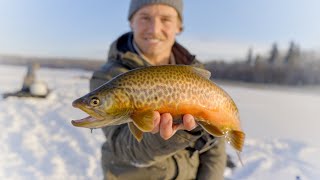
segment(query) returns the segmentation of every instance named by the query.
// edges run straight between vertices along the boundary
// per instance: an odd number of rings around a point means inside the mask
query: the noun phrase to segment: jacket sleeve
[[[197,179],[202,180],[212,179],[217,180],[223,180],[224,178],[224,171],[226,166],[227,158],[225,147],[225,142],[224,138],[217,138],[216,145],[211,148],[205,152],[199,155],[200,164],[199,165],[197,175]]]
[[[143,140],[139,143],[134,137],[131,133],[127,125],[123,123],[123,125],[104,127],[103,131],[107,139],[107,141],[104,146],[104,148],[108,148],[108,153],[112,153],[113,157],[114,163],[121,164],[128,164],[133,165],[139,167],[145,167],[150,166],[160,160],[162,160],[170,156],[178,151],[187,147],[199,138],[203,134],[202,130],[198,130],[192,133],[185,131],[179,131],[172,137],[168,140],[163,140],[159,134],[144,133]],[[121,73],[128,71],[125,67],[115,64],[107,64],[99,70],[94,73],[90,81],[90,91],[98,87],[115,76]]]

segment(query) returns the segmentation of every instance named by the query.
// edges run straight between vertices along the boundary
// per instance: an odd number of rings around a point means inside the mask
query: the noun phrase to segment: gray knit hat
[[[128,17],[128,20],[130,20],[134,13],[139,10],[139,9],[145,5],[152,4],[164,4],[172,7],[177,11],[179,18],[180,16],[181,22],[183,19],[183,0],[131,0],[130,5]]]

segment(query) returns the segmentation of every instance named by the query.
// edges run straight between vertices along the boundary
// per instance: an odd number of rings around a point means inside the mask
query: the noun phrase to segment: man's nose
[[[161,30],[162,26],[161,21],[158,19],[153,19],[150,24],[150,25],[149,29],[150,33],[154,34],[158,34]]]

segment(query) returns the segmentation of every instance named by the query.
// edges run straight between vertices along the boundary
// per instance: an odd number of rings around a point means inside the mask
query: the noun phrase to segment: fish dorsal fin
[[[143,132],[135,126],[133,122],[129,122],[128,125],[130,131],[137,140],[139,143],[143,138]]]
[[[215,126],[214,126],[202,121],[200,121],[198,122],[201,127],[210,134],[216,137],[220,137],[224,136],[223,132],[220,130]]]
[[[192,68],[193,72],[194,72],[200,76],[201,76],[207,79],[210,79],[211,75],[211,72],[207,70],[197,67],[192,66]]]
[[[138,111],[134,112],[131,116],[132,121],[133,120],[134,125],[138,128],[143,132],[149,132],[153,130],[154,126],[153,121],[154,111],[152,110],[145,110],[143,111]]]

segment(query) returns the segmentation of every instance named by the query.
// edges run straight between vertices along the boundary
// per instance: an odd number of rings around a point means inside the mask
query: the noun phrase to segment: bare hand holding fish
[[[166,140],[173,136],[178,130],[186,130],[190,131],[197,127],[198,126],[196,122],[195,121],[193,116],[189,114],[184,115],[182,119],[183,119],[182,123],[174,124],[173,119],[170,113],[166,113],[159,115],[161,114],[157,111],[155,111],[154,114],[154,129],[150,132],[154,134],[159,133],[162,138]]]
[[[172,132],[167,134],[159,134],[165,139],[170,138],[176,130],[183,129],[190,130],[198,125],[187,125],[189,120],[192,123],[194,117],[198,124],[209,133],[216,137],[224,137],[238,152],[242,151],[245,135],[241,130],[238,110],[234,102],[228,94],[210,80],[210,72],[196,67],[181,65],[166,65],[162,66],[154,66],[136,69],[120,75],[111,80],[93,91],[73,102],[73,106],[79,108],[89,114],[89,117],[79,120],[72,120],[74,126],[90,128],[97,128],[128,123],[129,129],[139,142],[143,137],[143,132],[151,132],[155,133],[167,125],[172,127]],[[183,125],[178,125],[166,124],[166,122],[172,123],[172,118],[181,117],[183,114]],[[157,118],[160,115],[165,117]]]

